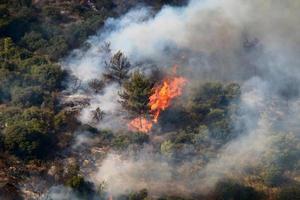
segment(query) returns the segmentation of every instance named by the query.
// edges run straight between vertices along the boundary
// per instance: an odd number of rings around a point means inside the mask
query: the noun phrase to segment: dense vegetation
[[[166,4],[180,5],[185,2],[180,0],[134,1],[130,4],[106,0],[97,0],[91,5],[86,1],[73,0],[60,1],[2,0],[0,4],[0,187],[0,198],[9,199],[21,199],[18,183],[34,174],[49,177],[48,168],[55,168],[51,181],[73,188],[82,199],[89,199],[90,195],[105,195],[105,184],[96,187],[91,183],[87,181],[81,171],[77,161],[70,161],[65,167],[65,157],[61,153],[72,145],[76,130],[87,131],[98,136],[98,144],[118,152],[152,143],[157,152],[175,162],[179,160],[183,161],[189,155],[202,155],[204,163],[208,161],[205,155],[216,157],[219,149],[241,133],[244,126],[238,127],[232,127],[232,122],[239,118],[238,104],[240,100],[241,90],[238,83],[207,82],[198,84],[190,91],[190,95],[176,101],[170,109],[163,112],[157,126],[161,127],[160,134],[165,136],[165,140],[154,144],[149,135],[129,132],[125,130],[123,134],[114,134],[109,130],[98,130],[88,125],[79,123],[76,118],[77,112],[70,111],[60,103],[59,99],[66,86],[64,82],[70,74],[62,69],[58,62],[72,50],[85,45],[86,39],[97,32],[108,17],[115,17],[125,12],[132,6],[138,3],[142,3],[152,6],[156,11]],[[292,173],[299,170],[299,162],[292,162],[299,159],[299,139],[292,134],[277,133],[275,137],[278,145],[282,145],[282,154],[270,162],[256,168],[257,173],[246,178],[254,178],[255,184],[248,184],[247,181],[225,180],[218,183],[215,189],[208,194],[207,199],[226,200],[247,200],[267,199],[289,200],[300,199],[300,187],[290,179]],[[89,88],[99,94],[105,86],[111,83],[119,84],[124,89],[119,94],[121,99],[120,104],[123,110],[131,118],[141,115],[148,114],[148,99],[151,93],[151,89],[160,79],[160,74],[153,73],[151,77],[138,70],[130,73],[131,63],[121,51],[114,54],[107,64],[107,70],[101,78],[89,82]],[[137,200],[152,198],[146,189],[120,197],[120,199]],[[180,200],[185,198],[170,196],[159,198],[166,200]],[[95,112],[97,120],[101,120],[101,109]],[[187,145],[191,145],[195,148],[186,152]],[[270,152],[271,156],[279,152]]]

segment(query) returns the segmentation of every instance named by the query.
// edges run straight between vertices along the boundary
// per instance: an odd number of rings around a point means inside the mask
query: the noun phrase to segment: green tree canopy
[[[119,93],[121,100],[120,102],[123,108],[128,111],[131,115],[135,117],[142,114],[147,114],[149,109],[148,103],[149,101],[149,97],[151,94],[151,90],[153,85],[149,79],[143,74],[139,71],[135,71],[131,76],[130,79],[123,84],[123,91]]]

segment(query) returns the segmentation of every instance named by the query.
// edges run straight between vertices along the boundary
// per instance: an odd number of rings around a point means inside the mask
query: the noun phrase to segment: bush
[[[141,145],[148,142],[149,140],[149,135],[142,133],[132,133],[129,135],[130,143],[136,144],[140,144]]]
[[[41,36],[43,35],[39,33],[34,31],[32,31],[30,32],[25,34],[23,38],[21,39],[21,43],[22,43],[24,47],[32,51],[35,51],[46,46],[47,45],[47,41]]]
[[[120,98],[120,102],[124,110],[131,114],[130,115],[134,117],[139,116],[142,114],[144,114],[148,113],[149,109],[149,104],[148,106],[149,98],[149,97],[151,93],[151,89],[153,85],[149,79],[142,73],[138,71],[135,71],[130,78],[130,79],[123,84],[123,91],[119,94]],[[116,63],[120,62],[122,63],[126,61],[119,61]],[[120,76],[117,81],[121,81]],[[124,70],[127,71],[128,69]]]
[[[148,196],[148,191],[145,189],[142,190],[137,193],[132,193],[130,194],[128,199],[131,200],[145,200]]]
[[[50,91],[54,91],[62,88],[61,81],[62,81],[64,76],[64,72],[61,70],[60,66],[56,65],[53,65],[49,64],[51,65],[33,66],[32,68],[31,75],[36,84],[40,84],[41,85],[43,89]]]
[[[0,151],[1,153],[4,149],[3,136],[1,130],[0,132]]]
[[[44,96],[43,90],[39,87],[29,87],[25,88],[15,88],[12,93],[12,104],[23,107],[40,106],[43,102],[44,99],[43,94]]]
[[[85,182],[83,177],[78,175],[71,177],[70,179],[66,181],[66,185],[76,190],[80,190],[80,188],[82,188]]]
[[[55,130],[59,130],[64,131],[68,129],[68,122],[69,117],[66,112],[63,111],[61,112],[56,115],[55,114],[54,120],[54,124]]]
[[[34,107],[27,109],[22,113],[11,117],[15,120],[6,122],[6,125],[4,131],[4,146],[7,151],[21,158],[26,159],[36,159],[34,158],[42,159],[49,155],[51,151],[54,144],[51,134],[53,128],[52,123],[53,117],[52,113]],[[11,115],[14,115],[14,110],[11,110]]]
[[[63,36],[57,36],[52,38],[51,38],[49,42],[49,46],[45,49],[47,55],[49,55],[49,58],[54,61],[55,61],[62,57],[66,55],[69,48],[66,40]]]
[[[6,150],[15,155],[21,158],[26,159],[32,159],[37,158],[41,159],[48,154],[50,147],[51,143],[49,139],[50,135],[49,134],[40,132],[38,129],[35,129],[36,123],[19,123],[9,126],[4,130],[4,145]]]
[[[288,187],[282,188],[278,195],[277,200],[300,200],[300,186],[292,186]]]
[[[127,136],[123,135],[121,135],[116,137],[115,137],[112,142],[113,146],[118,149],[124,149],[129,146],[130,142],[130,141]]]
[[[217,184],[214,194],[216,198],[214,199],[219,200],[258,200],[263,198],[263,195],[260,193],[254,190],[253,188],[241,185],[230,180],[226,181],[222,181]]]
[[[54,21],[58,21],[62,19],[62,15],[61,15],[59,10],[57,8],[49,6],[45,7],[43,10],[43,14],[48,17],[52,20]]]
[[[273,165],[275,166],[269,166],[266,170],[266,171],[263,176],[263,179],[265,183],[269,186],[273,186],[272,187],[280,185],[283,181],[283,170],[277,166]]]
[[[170,156],[173,154],[174,148],[174,143],[173,143],[169,140],[167,140],[163,142],[160,147],[161,152],[163,155]]]

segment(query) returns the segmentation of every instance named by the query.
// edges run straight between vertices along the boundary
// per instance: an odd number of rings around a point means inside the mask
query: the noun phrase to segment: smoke
[[[204,1],[191,1],[186,7],[174,7],[166,6],[156,14],[149,8],[139,8],[131,11],[119,18],[107,20],[105,25],[96,36],[91,37],[87,42],[89,48],[82,50],[75,50],[62,64],[81,80],[85,82],[92,79],[101,77],[105,69],[105,62],[112,56],[101,50],[104,41],[111,42],[112,54],[121,49],[133,64],[149,61],[160,67],[171,66],[175,63],[180,64],[188,76],[199,79],[208,80],[212,79],[230,81],[234,80],[245,81],[254,76],[258,76],[269,82],[272,86],[271,90],[279,92],[289,87],[299,83],[299,45],[299,41],[297,21],[300,16],[298,11],[300,4],[292,0],[285,1],[257,0],[252,1],[246,0],[231,0],[227,1],[211,0]]]
[[[62,186],[53,186],[55,187],[51,187],[47,193],[43,195],[42,200],[52,199],[53,200],[70,200],[68,199],[80,200],[80,199],[76,194],[75,196],[74,190],[73,192],[71,188],[69,188]]]
[[[211,156],[207,162],[204,162],[202,156],[191,156],[188,154],[181,158],[183,162],[175,162],[155,151],[147,145],[136,153],[125,153],[121,155],[114,153],[109,154],[99,165],[101,166],[96,173],[94,183],[99,184],[104,181],[107,185],[108,192],[117,196],[146,188],[150,194],[157,195],[187,195],[200,194],[204,195],[212,191],[216,183],[224,178],[232,177],[233,178],[241,178],[246,174],[246,170],[250,168],[259,166],[263,163],[269,161],[267,155],[271,149],[276,150],[274,133],[272,131],[271,117],[264,111],[257,112],[256,108],[253,104],[259,105],[264,100],[263,97],[259,97],[256,102],[248,101],[248,98],[241,98],[244,99],[241,103],[243,109],[241,117],[246,125],[247,129],[246,133],[222,147],[218,152],[216,156]],[[186,145],[181,151],[193,152],[194,147],[190,145]],[[260,93],[252,90],[244,94],[247,97],[255,95]],[[253,116],[254,113],[259,114],[258,118]],[[209,152],[201,152],[205,154],[209,155]]]
[[[100,129],[107,129],[109,128],[116,131],[122,129],[122,123],[120,123],[124,120],[121,118],[125,115],[121,115],[120,110],[120,105],[118,101],[119,100],[118,93],[121,89],[119,85],[115,84],[114,84],[107,86],[104,90],[102,94],[90,94],[91,98],[90,105],[86,107],[82,110],[80,114],[79,119],[82,123],[89,124],[96,127]],[[95,112],[97,108],[100,108],[101,112],[103,112],[103,116],[99,116],[102,118],[100,120],[95,119]]]
[[[96,184],[106,181],[109,193],[117,195],[145,188],[149,189],[150,193],[189,193],[209,191],[221,179],[232,174],[241,178],[247,168],[259,165],[269,160],[267,154],[274,146],[276,132],[283,130],[287,131],[298,126],[296,122],[299,118],[299,89],[300,77],[299,64],[300,42],[298,21],[300,17],[299,9],[300,3],[292,0],[283,1],[275,0],[194,0],[184,7],[175,7],[165,6],[162,10],[155,14],[149,8],[135,9],[118,19],[109,19],[99,33],[88,40],[89,48],[84,51],[77,50],[64,61],[64,66],[84,82],[101,76],[104,71],[105,62],[111,55],[101,52],[101,45],[106,41],[111,42],[112,52],[122,50],[133,64],[146,62],[150,62],[159,67],[170,66],[176,63],[181,65],[182,73],[192,79],[230,81],[238,81],[242,87],[242,94],[240,106],[241,119],[233,123],[235,127],[244,126],[244,132],[220,149],[217,156],[209,157],[205,163],[197,156],[187,157],[180,164],[171,162],[165,157],[147,147],[140,150],[137,155],[112,153],[108,155],[101,165],[93,179]],[[117,102],[119,86],[112,85],[107,87],[102,95],[93,94],[91,105],[82,111],[79,119],[85,123],[90,123],[92,111],[99,107],[108,113],[104,118],[104,122],[94,125],[99,128],[122,128],[121,117],[117,114],[120,106]]]

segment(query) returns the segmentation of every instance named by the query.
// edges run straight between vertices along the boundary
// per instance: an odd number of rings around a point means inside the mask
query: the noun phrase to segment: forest
[[[300,42],[298,24],[300,4],[292,0],[281,1],[273,0],[230,0],[226,1],[206,0],[40,0],[0,0],[0,199],[11,200],[207,200],[300,200],[300,62],[298,58]]]

